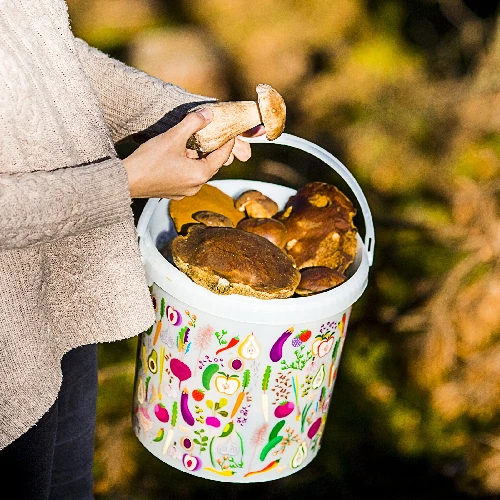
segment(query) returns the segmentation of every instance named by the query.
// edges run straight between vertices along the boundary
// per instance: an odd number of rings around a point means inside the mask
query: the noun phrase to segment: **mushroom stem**
[[[187,142],[187,148],[196,150],[201,155],[212,152],[230,140],[259,124],[263,124],[265,129],[268,140],[274,140],[280,136],[285,127],[286,107],[282,96],[268,84],[258,84],[256,88],[258,101],[238,101],[212,102],[200,105],[189,112],[193,112],[206,107],[213,112],[213,119],[208,125],[191,136]]]
[[[213,115],[213,119],[208,125],[191,136],[186,145],[188,149],[193,149],[202,154],[207,154],[217,149],[233,138],[254,127],[262,123],[258,103],[254,101],[229,101],[223,102],[207,103],[192,110],[191,112],[204,108],[210,109]]]

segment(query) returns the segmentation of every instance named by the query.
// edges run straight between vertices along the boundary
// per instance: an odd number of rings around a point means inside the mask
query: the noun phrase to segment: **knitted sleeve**
[[[108,56],[102,52],[90,46],[81,39],[76,38],[76,45],[80,60],[94,90],[98,97],[107,123],[110,129],[115,143],[126,137],[133,136],[139,143],[167,130],[180,121],[188,111],[200,103],[214,101],[214,99],[190,93],[178,86],[167,83]]]
[[[46,171],[0,174],[0,250],[26,247],[30,245],[52,241],[63,237],[77,234],[94,228],[121,221],[132,217],[131,202],[126,173],[119,159],[113,158],[92,164]]]

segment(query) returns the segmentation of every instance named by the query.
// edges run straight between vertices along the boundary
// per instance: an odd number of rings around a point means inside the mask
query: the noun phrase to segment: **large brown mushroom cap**
[[[347,197],[333,185],[321,182],[312,182],[307,184],[288,200],[282,212],[276,214],[275,218],[283,222],[287,230],[287,242],[284,249],[294,258],[298,269],[307,267],[324,266],[344,272],[353,261],[357,251],[357,230],[353,222],[353,218],[356,213],[356,209]]]
[[[270,241],[255,234],[227,227],[209,227],[199,224],[190,227],[186,236],[177,236],[172,243],[172,254],[175,265],[195,282],[217,294],[237,294],[257,297],[263,299],[285,298],[292,296],[300,280],[300,273],[294,266],[292,259]]]

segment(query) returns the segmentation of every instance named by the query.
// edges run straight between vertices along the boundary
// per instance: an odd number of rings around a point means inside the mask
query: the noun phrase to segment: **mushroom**
[[[283,210],[275,215],[276,219],[282,221],[286,228],[288,241],[285,245],[286,252],[294,258],[298,269],[309,267],[324,266],[344,272],[353,261],[357,250],[357,229],[354,224],[353,219],[356,213],[356,209],[348,198],[338,189],[334,186],[323,182],[310,182],[298,190],[296,194],[290,197]]]
[[[230,218],[222,214],[212,211],[206,210],[202,210],[192,214],[192,218],[197,221],[207,226],[218,227],[232,227],[233,229],[234,225]]]
[[[254,233],[267,239],[280,248],[284,247],[286,240],[286,229],[283,223],[273,218],[259,218],[250,217],[242,219],[235,228],[248,232]]]
[[[204,184],[198,192],[192,196],[187,196],[180,200],[170,200],[168,211],[178,234],[185,234],[189,226],[199,222],[193,218],[193,214],[202,211],[209,211],[214,212],[229,218],[234,226],[245,216],[234,207],[234,199],[217,187],[209,184]]]
[[[273,141],[281,135],[285,127],[286,109],[283,97],[273,88],[265,83],[256,85],[257,101],[226,101],[205,103],[194,108],[189,112],[194,112],[204,108],[211,109],[214,118],[208,125],[191,136],[188,140],[186,145],[188,149],[196,150],[201,155],[209,153],[217,149],[230,140],[258,125],[263,124],[265,129],[267,139]]]
[[[293,260],[282,250],[265,238],[255,234],[228,227],[209,227],[198,223],[189,228],[186,236],[180,235],[174,238],[172,245],[172,254],[175,265],[196,283],[213,292],[220,295],[236,294],[255,297],[263,299],[286,298],[292,296],[300,280],[300,273],[294,266]]]
[[[257,190],[247,190],[240,195],[235,201],[234,205],[237,210],[241,212],[246,212],[248,217],[261,218],[269,218],[274,216],[278,212],[279,208],[277,203]]]
[[[302,296],[308,296],[328,290],[342,283],[346,280],[346,276],[340,271],[323,266],[317,266],[315,267],[304,268],[300,270],[301,276],[300,282],[295,291],[296,294]]]

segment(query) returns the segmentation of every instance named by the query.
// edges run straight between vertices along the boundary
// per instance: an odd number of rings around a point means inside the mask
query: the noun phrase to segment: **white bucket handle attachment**
[[[373,261],[373,257],[375,240],[372,216],[366,199],[363,192],[355,178],[347,168],[335,157],[326,150],[311,142],[290,134],[284,133],[277,139],[270,141],[263,136],[252,138],[241,138],[250,143],[264,143],[290,146],[304,151],[311,154],[321,160],[329,166],[342,177],[354,194],[361,208],[365,223],[365,237],[364,242],[368,257],[368,262],[371,267]],[[160,198],[154,198],[150,199],[156,202],[146,204],[137,226],[137,233],[139,238],[142,238],[146,232],[149,220],[153,213]]]
[[[311,154],[321,160],[329,166],[342,177],[354,194],[361,208],[365,223],[365,237],[364,242],[368,257],[368,262],[371,267],[373,261],[374,247],[375,241],[373,221],[370,209],[367,201],[361,188],[356,180],[349,170],[335,157],[326,150],[315,144],[302,138],[286,133],[282,133],[276,140],[270,141],[263,136],[252,138],[241,138],[249,143],[265,143],[290,146],[304,151]]]

